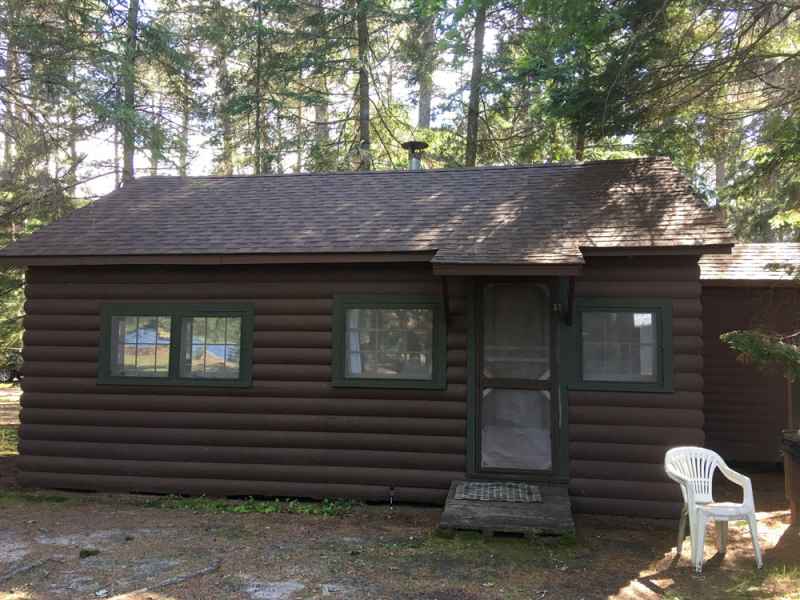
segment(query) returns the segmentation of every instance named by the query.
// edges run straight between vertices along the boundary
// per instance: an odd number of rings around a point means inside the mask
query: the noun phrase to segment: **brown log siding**
[[[409,294],[441,296],[443,287],[427,265],[398,266],[153,267],[30,268],[27,275],[20,479],[24,485],[81,489],[311,497],[340,496],[385,500],[393,494],[397,500],[442,502],[452,479],[464,477],[466,413],[466,346],[464,285],[457,279],[448,280],[448,386],[447,390],[344,389],[331,386],[331,316],[334,294]],[[250,388],[97,385],[96,378],[101,304],[107,302],[253,302],[255,309],[253,384]]]
[[[790,332],[797,326],[796,316],[800,300],[800,290],[791,288],[747,287],[715,286],[711,283],[703,288],[706,420],[705,425],[708,446],[718,452],[727,460],[772,463],[780,462],[781,430],[787,426],[788,408],[788,397],[785,379],[778,369],[762,370],[738,361],[735,352],[720,341],[719,336],[727,331],[760,327],[776,331]]]
[[[703,428],[702,323],[701,289],[696,257],[664,257],[651,259],[601,258],[590,259],[576,283],[576,297],[617,297],[623,305],[626,298],[664,298],[672,300],[673,320],[673,393],[589,391],[572,390],[568,393],[570,425],[569,443],[570,457],[570,490],[574,510],[582,512],[663,517],[677,517],[681,500],[678,486],[666,479],[663,468],[663,456],[669,447],[677,445],[702,445],[704,440]]]
[[[331,317],[334,293],[442,294],[442,285],[425,264],[392,266],[142,267],[30,268],[27,278],[25,369],[21,438],[20,479],[25,484],[46,487],[232,495],[343,496],[428,502],[443,502],[450,480],[464,477],[467,381],[466,285],[458,278],[448,278],[447,390],[342,389],[331,386]],[[702,312],[697,264],[692,257],[641,259],[593,258],[575,286],[578,297],[671,298],[673,309],[673,393],[569,391],[570,490],[576,512],[675,516],[680,492],[663,477],[662,456],[670,445],[703,443]],[[251,302],[255,308],[253,385],[249,388],[120,386],[96,385],[100,305],[107,302]]]

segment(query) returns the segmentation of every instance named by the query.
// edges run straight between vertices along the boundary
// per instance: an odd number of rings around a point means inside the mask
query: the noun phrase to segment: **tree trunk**
[[[393,104],[394,88],[394,61],[391,52],[387,56],[388,67],[386,77],[386,106],[389,107]]]
[[[479,111],[481,92],[485,29],[487,10],[486,4],[482,1],[478,6],[475,21],[472,60],[472,69],[470,83],[470,93],[468,102],[465,159],[465,166],[470,167],[476,166],[478,139]]]
[[[121,185],[120,152],[119,154],[120,146],[120,134],[119,127],[115,124],[114,131],[114,137],[113,141],[114,151],[114,164],[115,186],[118,189]]]
[[[149,171],[151,176],[158,175],[158,166],[161,152],[160,147],[160,130],[162,110],[162,106],[160,101],[157,103],[154,95],[151,101],[151,114],[154,115],[153,122],[151,126],[149,139],[150,143],[150,166]]]
[[[726,184],[727,176],[726,160],[724,156],[718,156],[715,160],[715,187],[718,194]]]
[[[229,49],[227,37],[219,36],[215,48],[215,59],[217,70],[217,88],[219,92],[219,100],[216,107],[216,112],[222,136],[222,142],[221,153],[218,160],[218,164],[215,170],[225,176],[233,176],[233,130],[230,113],[230,101],[232,90],[228,68],[228,59]],[[219,0],[214,0],[212,7],[215,16],[213,22],[220,25],[226,22],[226,15]]]
[[[303,121],[303,106],[302,102],[298,101],[297,110],[296,135],[296,151],[297,153],[295,167],[295,173],[299,173],[302,171],[303,163],[304,139],[302,125]]]
[[[187,85],[182,104],[182,108],[179,151],[179,175],[184,177],[188,175],[189,135],[189,131],[191,107],[190,91]]]
[[[359,170],[369,170],[371,165],[370,154],[370,115],[369,92],[369,74],[367,66],[369,58],[369,37],[367,0],[357,0],[357,27],[359,71],[358,82],[359,116]]]
[[[583,161],[584,157],[585,147],[586,141],[585,128],[583,124],[580,124],[576,133],[575,152],[575,157],[577,161]]]
[[[319,151],[323,151],[326,147],[330,140],[328,104],[327,99],[321,99],[314,107],[314,113],[315,127],[314,131],[315,137],[315,141],[319,147]],[[323,79],[322,88],[323,86],[323,93],[327,95],[327,86]]]
[[[254,149],[254,171],[256,175],[262,174],[262,109],[261,71],[263,38],[262,27],[263,14],[261,2],[258,1],[256,11],[257,26],[256,45],[256,59],[254,89],[255,99]]]
[[[435,31],[435,16],[423,17],[424,21],[422,36],[422,54],[420,63],[417,67],[417,76],[419,88],[418,113],[418,128],[425,129],[430,128],[431,120],[433,89],[433,71],[435,67],[435,48],[436,44]]]
[[[134,125],[134,118],[136,113],[135,96],[135,66],[137,55],[138,22],[139,14],[139,0],[130,0],[128,9],[126,38],[124,56],[121,75],[123,95],[123,107],[124,113],[121,128],[123,151],[122,183],[124,184],[134,179],[135,130]]]
[[[68,190],[69,195],[74,198],[77,192],[77,171],[79,159],[77,148],[79,129],[76,102],[70,99],[68,112],[69,124],[69,138],[68,142],[69,154],[69,174],[67,178]],[[75,78],[74,69],[72,73],[73,83]]]
[[[18,114],[16,93],[17,89],[18,65],[18,57],[14,37],[10,27],[7,36],[6,65],[6,89],[7,93],[3,129],[4,138],[3,143],[3,165],[6,169],[10,168],[13,158],[14,138],[16,129],[15,125]],[[8,11],[8,19],[13,20],[13,2],[9,2]]]
[[[222,152],[220,158],[220,163],[222,174],[226,176],[233,176],[233,131],[228,103],[230,99],[231,91],[230,81],[228,72],[226,50],[221,47],[218,50],[218,58],[219,62],[218,73],[218,78],[221,97],[221,101],[218,110],[222,132]]]

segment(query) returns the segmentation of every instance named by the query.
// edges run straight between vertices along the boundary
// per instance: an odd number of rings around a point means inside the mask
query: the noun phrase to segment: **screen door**
[[[479,383],[477,416],[478,446],[476,454],[478,470],[492,472],[549,472],[553,470],[554,431],[551,364],[552,352],[550,285],[529,281],[501,282],[483,284],[480,293]]]

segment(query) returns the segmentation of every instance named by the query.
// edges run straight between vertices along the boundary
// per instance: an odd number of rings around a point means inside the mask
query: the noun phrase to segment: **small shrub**
[[[16,427],[1,426],[0,429],[0,456],[12,456],[18,454],[18,431]]]

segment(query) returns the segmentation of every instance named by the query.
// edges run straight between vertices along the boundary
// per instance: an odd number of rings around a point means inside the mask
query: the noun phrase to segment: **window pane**
[[[433,376],[433,345],[434,311],[426,308],[414,309],[363,309],[347,309],[345,317],[347,328],[345,336],[346,352],[345,373],[347,377],[366,378],[430,380]]]
[[[208,344],[224,344],[226,337],[226,318],[210,317],[206,319],[206,340]]]
[[[240,353],[242,318],[238,317],[209,317],[189,317],[182,321],[182,341],[183,347],[180,373],[181,377],[204,379],[235,379],[239,377],[240,369]]]
[[[169,373],[169,364],[171,325],[171,318],[167,316],[126,316],[111,316],[111,342],[110,374],[116,376],[149,377],[167,377]]]
[[[652,311],[583,311],[582,316],[582,350],[583,380],[588,381],[625,382],[657,382],[659,378],[657,361],[658,353],[657,343],[658,335],[656,314]]]
[[[139,317],[137,340],[139,345],[146,344],[155,344],[156,339],[157,317]]]
[[[226,318],[226,344],[233,345],[239,346],[241,338],[241,318],[235,317],[237,318]]]
[[[483,373],[486,378],[509,379],[545,380],[550,379],[550,331],[549,292],[547,286],[531,283],[497,283],[484,286],[483,305],[484,334],[483,347]]]
[[[548,391],[538,390],[518,390],[485,388],[482,393],[480,412],[481,434],[481,464],[483,468],[494,469],[547,470],[552,468],[551,423],[550,408],[550,395]]]
[[[125,345],[121,346],[121,351],[123,355],[122,367],[117,374],[124,375],[134,375],[136,370],[136,361],[137,349],[135,344],[131,345]]]
[[[156,344],[139,344],[137,347],[137,362],[136,366],[139,373],[146,376],[151,373],[155,373],[156,367]]]
[[[158,376],[164,376],[168,375],[169,367],[170,349],[169,345],[159,344],[156,350],[156,371]]]

